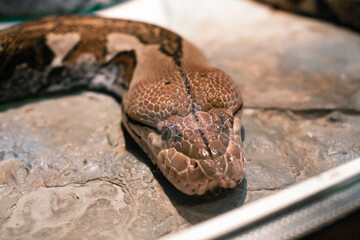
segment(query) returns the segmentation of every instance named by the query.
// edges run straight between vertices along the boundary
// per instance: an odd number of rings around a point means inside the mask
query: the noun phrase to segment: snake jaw
[[[157,134],[153,132],[150,132],[148,136],[148,140],[151,145],[152,146],[159,151],[163,148],[163,143],[161,137]]]
[[[230,153],[222,156],[214,160],[210,159],[201,160],[190,158],[172,148],[160,151],[157,157],[158,161],[157,165],[171,183],[178,189],[188,195],[201,195],[208,191],[213,192],[220,188],[234,188],[243,179],[245,170],[244,165],[243,156],[239,159],[235,159]]]

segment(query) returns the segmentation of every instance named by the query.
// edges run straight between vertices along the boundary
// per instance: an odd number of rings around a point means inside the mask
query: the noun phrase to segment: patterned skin
[[[243,179],[245,170],[240,132],[243,101],[239,90],[229,76],[222,71],[211,66],[199,50],[190,43],[171,31],[149,24],[131,21],[99,18],[87,16],[65,16],[45,18],[20,25],[0,32],[0,101],[7,101],[35,95],[78,88],[105,89],[122,98],[123,116],[123,123],[129,133],[144,150],[165,176],[177,189],[189,195],[200,194],[220,188],[233,188]]]
[[[145,125],[141,127],[136,122],[129,120],[124,123],[127,128],[141,146],[143,141],[147,143],[143,147],[145,151],[173,185],[183,192],[190,195],[196,194],[200,195],[218,188],[233,188],[243,179],[245,168],[240,134],[241,128],[241,115],[242,101],[240,93],[230,78],[221,70],[214,68],[203,68],[189,69],[185,68],[186,78],[189,84],[190,95],[184,87],[184,82],[179,73],[176,79],[176,72],[171,77],[167,77],[160,80],[152,80],[143,81],[132,89],[126,94],[123,102],[128,119],[136,119]]]

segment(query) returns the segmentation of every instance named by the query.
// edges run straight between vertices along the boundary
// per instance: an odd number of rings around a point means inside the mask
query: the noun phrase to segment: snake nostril
[[[205,158],[209,157],[209,153],[206,149],[202,148],[200,148],[199,151],[199,155]]]
[[[199,167],[198,162],[196,162],[195,161],[194,166],[195,169]]]
[[[228,145],[226,145],[220,141],[218,140],[214,141],[210,143],[210,148],[214,157],[217,156],[219,156],[225,153],[226,151],[226,146]]]
[[[213,156],[217,156],[218,155],[218,151],[214,149],[212,149],[211,152]]]

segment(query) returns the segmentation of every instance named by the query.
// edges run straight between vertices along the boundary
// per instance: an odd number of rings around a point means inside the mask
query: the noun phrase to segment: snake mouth
[[[197,159],[191,158],[173,148],[163,150],[159,152],[157,159],[158,160],[157,164],[160,169],[168,180],[179,190],[189,195],[201,195],[207,192],[215,192],[222,188],[233,188],[242,181],[245,171],[244,161],[245,161],[243,153],[240,147],[235,145],[231,145],[226,153],[213,159]]]

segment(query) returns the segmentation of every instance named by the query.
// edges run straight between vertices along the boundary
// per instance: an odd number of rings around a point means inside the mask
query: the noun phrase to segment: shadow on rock
[[[187,220],[190,224],[196,224],[226,212],[230,211],[239,207],[243,205],[246,197],[247,191],[247,182],[246,178],[237,186],[233,189],[222,189],[222,191],[216,195],[212,194],[208,194],[201,196],[192,196],[186,195],[179,191],[174,187],[162,176],[164,182],[161,182],[165,192],[180,215]]]

